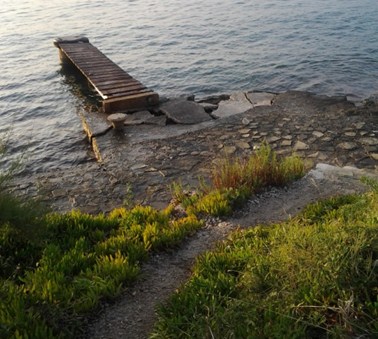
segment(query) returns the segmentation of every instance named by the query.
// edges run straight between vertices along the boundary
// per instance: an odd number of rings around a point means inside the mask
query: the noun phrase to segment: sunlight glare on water
[[[86,100],[67,76],[61,73],[57,51],[51,43],[56,36],[84,35],[111,59],[143,83],[162,95],[173,96],[192,93],[199,96],[243,90],[266,90],[270,91],[305,90],[328,95],[352,95],[361,99],[378,92],[378,3],[374,0],[316,0],[312,1],[288,0],[191,1],[167,0],[124,1],[50,0],[3,0],[0,9],[0,62],[2,66],[0,81],[0,134],[10,130],[9,153],[13,155],[25,154],[28,171],[42,171],[71,166],[91,158],[78,113],[85,108]]]

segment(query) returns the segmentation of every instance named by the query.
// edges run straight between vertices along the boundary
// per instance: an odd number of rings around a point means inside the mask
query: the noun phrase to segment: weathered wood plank
[[[133,95],[128,95],[124,97],[113,98],[109,99],[103,101],[103,109],[105,112],[110,111],[118,111],[131,110],[137,108],[143,108],[159,104],[159,97],[157,93],[153,92],[147,93],[141,93]]]
[[[137,90],[127,91],[127,90],[123,92],[115,93],[111,95],[110,95],[106,98],[109,99],[123,97],[130,95],[135,95],[143,93],[154,93],[151,90],[146,88],[146,89]]]
[[[99,86],[97,83],[97,88],[103,92],[110,90],[124,87],[139,86],[144,86],[144,85],[137,81],[131,81],[127,82],[123,81],[124,82],[120,82],[111,84],[104,86]]]
[[[117,87],[119,88],[110,89],[102,91],[103,94],[108,96],[112,96],[117,94],[120,93],[125,93],[127,92],[140,90],[141,91],[146,89],[148,88],[142,85],[131,85],[133,86]]]

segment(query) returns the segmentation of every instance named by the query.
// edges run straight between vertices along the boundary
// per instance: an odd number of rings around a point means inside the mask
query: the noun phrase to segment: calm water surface
[[[114,61],[143,83],[164,95],[171,96],[194,93],[198,96],[243,90],[258,90],[281,91],[293,89],[331,95],[353,95],[355,99],[362,99],[378,92],[378,2],[374,0],[265,0],[184,1],[180,0],[100,0],[48,0],[2,0],[0,7],[0,120],[0,132],[9,134],[8,149],[11,157],[22,156],[28,171],[42,171],[62,167],[69,167],[92,158],[77,114],[85,108],[86,100],[67,76],[61,72],[57,51],[52,44],[53,37],[71,35],[84,35]],[[0,165],[6,165],[3,158]]]

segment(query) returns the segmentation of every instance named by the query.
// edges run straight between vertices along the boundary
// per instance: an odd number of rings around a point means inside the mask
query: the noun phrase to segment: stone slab
[[[161,126],[165,126],[167,123],[167,119],[165,115],[163,117],[163,115],[161,116],[153,116],[149,119],[145,121],[145,124]]]
[[[199,104],[195,102],[181,99],[174,99],[176,100],[171,100],[161,105],[160,108],[161,112],[165,114],[171,120],[178,124],[197,124],[203,122],[212,120],[211,116],[207,113],[206,113],[204,108]]]
[[[89,139],[91,142],[94,137],[102,135],[108,132],[112,128],[112,124],[107,120],[107,115],[102,113],[92,112],[88,112],[83,109],[80,113],[81,120],[82,122],[83,128]]]
[[[150,119],[154,117],[149,111],[139,111],[132,114],[128,114],[126,119],[124,123],[126,125],[139,125],[144,123]]]
[[[246,95],[247,97],[254,107],[261,106],[271,106],[274,99],[276,95],[272,93],[264,92],[247,92]]]
[[[212,112],[212,116],[219,118],[223,118],[231,116],[242,113],[248,110],[253,108],[253,106],[246,96],[245,92],[238,92],[231,95],[229,100],[224,100],[219,103],[218,109]]]

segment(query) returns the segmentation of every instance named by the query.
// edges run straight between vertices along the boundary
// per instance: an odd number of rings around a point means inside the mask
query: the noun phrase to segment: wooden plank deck
[[[61,59],[64,61],[69,60],[86,78],[98,93],[102,99],[103,111],[107,113],[119,111],[142,109],[152,106],[157,105],[159,101],[159,96],[153,90],[149,89],[131,76],[107,57],[103,53],[90,43],[86,37],[80,38],[59,38],[54,41],[54,45],[59,48]]]

